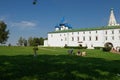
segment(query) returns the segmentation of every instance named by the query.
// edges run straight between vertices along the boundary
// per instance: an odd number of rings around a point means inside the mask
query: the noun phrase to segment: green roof
[[[91,31],[96,30],[100,30],[113,29],[120,29],[120,26],[101,26],[103,27],[99,27],[89,28],[84,28],[76,29],[66,30],[62,30],[58,31],[48,32],[49,33],[59,33],[72,32],[85,31]]]

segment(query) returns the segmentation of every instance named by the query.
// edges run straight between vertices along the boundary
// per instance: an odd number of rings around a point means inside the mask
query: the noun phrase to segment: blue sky
[[[21,36],[27,39],[30,37],[42,37],[46,38],[47,36],[47,32],[54,31],[54,26],[59,23],[62,17],[65,17],[66,21],[70,24],[71,24],[73,28],[77,28],[94,27],[98,27],[107,25],[110,13],[110,9],[113,8],[114,8],[114,12],[118,23],[120,23],[120,0],[36,0],[39,2],[35,5],[32,4],[33,0],[0,0],[0,20],[2,20],[7,24],[7,28],[11,31],[10,32],[9,38],[7,43],[16,44],[18,40]]]

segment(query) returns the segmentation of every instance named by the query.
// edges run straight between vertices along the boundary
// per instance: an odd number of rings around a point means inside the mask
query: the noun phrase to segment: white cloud
[[[11,23],[11,26],[14,27],[35,27],[37,24],[33,22],[29,21],[22,21],[20,22],[15,22]]]

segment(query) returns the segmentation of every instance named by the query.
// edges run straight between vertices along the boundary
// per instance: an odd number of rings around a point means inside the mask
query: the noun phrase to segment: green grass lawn
[[[87,53],[87,55],[83,57],[74,55],[68,55],[67,52],[68,49],[62,48],[51,48],[39,47],[38,54],[37,58],[33,56],[33,52],[32,47],[0,47],[0,80],[120,80],[120,54],[115,54],[107,52],[104,52],[100,50],[80,50],[82,51],[86,51]],[[77,49],[75,49],[74,52],[75,54],[77,51]]]

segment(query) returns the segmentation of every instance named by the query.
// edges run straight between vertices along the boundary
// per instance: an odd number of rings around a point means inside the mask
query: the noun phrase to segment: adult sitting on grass
[[[86,52],[84,52],[86,51],[82,52],[81,56],[86,56]]]
[[[38,48],[37,46],[34,46],[33,50],[34,52],[34,56],[37,56],[37,52]]]
[[[71,50],[68,50],[68,54],[71,54],[69,55],[73,54],[73,49],[69,49]]]
[[[81,54],[80,50],[78,50],[77,55],[77,56],[81,56]]]

